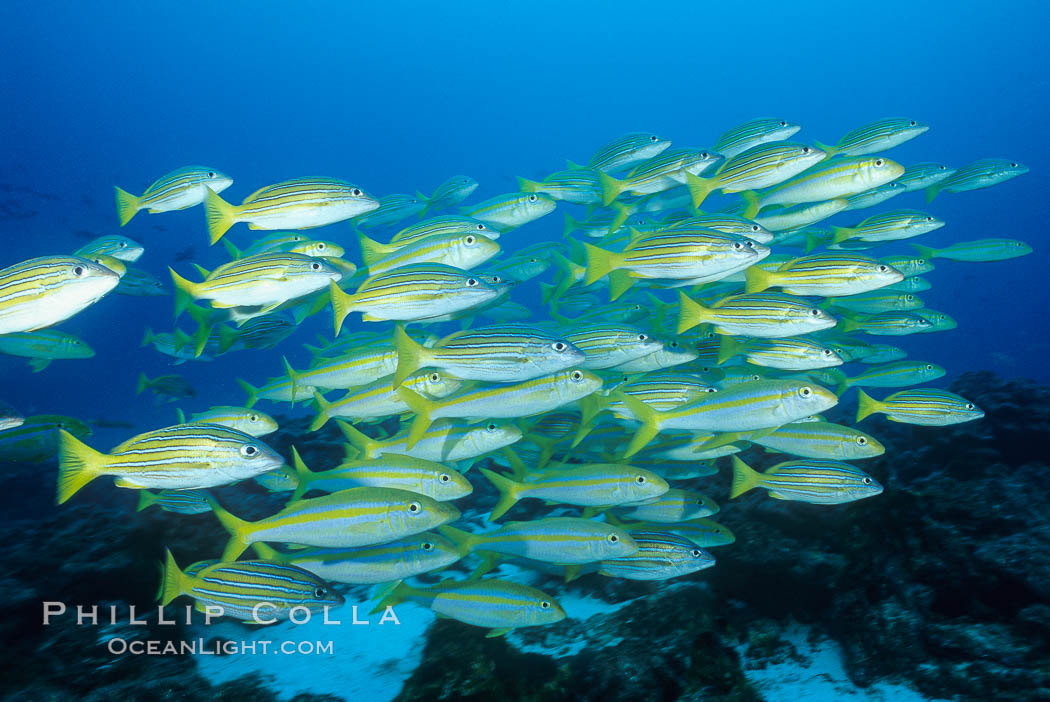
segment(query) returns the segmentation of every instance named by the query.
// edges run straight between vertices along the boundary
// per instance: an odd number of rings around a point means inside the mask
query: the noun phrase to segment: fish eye
[[[433,550],[434,546],[434,544],[430,542],[424,542],[422,545],[422,549],[425,551],[429,551]]]
[[[750,376],[750,380],[754,381],[758,381],[762,379],[760,374],[754,374]]]
[[[920,265],[925,265],[925,260],[920,258],[916,260],[916,264],[922,266]]]
[[[743,248],[743,244],[740,242],[735,242],[733,245],[734,250],[740,250]]]
[[[830,349],[822,349],[821,353],[825,356],[829,356],[834,352]]]
[[[72,270],[73,275],[77,277],[82,277],[85,272],[85,268],[81,266],[75,266]]]
[[[475,243],[477,238],[472,235],[468,235],[465,239],[466,246],[467,245],[471,245]]]
[[[541,609],[550,609],[552,605],[551,602],[547,601],[541,601],[540,604]]]
[[[503,282],[502,278],[501,277],[497,275],[493,275],[492,278],[492,282],[497,284]]]
[[[619,542],[619,539],[618,535],[614,534],[609,534],[607,538],[607,539],[610,543],[614,543],[614,544]]]
[[[120,241],[119,244],[120,248],[126,248],[128,244],[127,243],[126,241]]]
[[[808,154],[810,151],[810,147],[806,146],[803,146],[801,150],[803,154]]]
[[[884,160],[880,158],[881,159],[876,159],[874,162],[874,166],[877,167],[881,167],[883,166],[885,162]]]
[[[755,224],[756,225],[752,225],[751,229],[755,232],[759,232],[761,228],[760,227],[759,225]]]
[[[583,379],[583,375],[581,371],[577,370],[571,373],[570,378],[574,381],[579,381]]]
[[[636,480],[637,484],[641,485],[646,483],[646,479],[644,475],[640,475],[636,477]]]
[[[568,345],[561,341],[556,341],[551,344],[551,348],[558,352],[566,351]]]
[[[932,371],[933,369],[933,365],[931,364],[927,364],[924,368],[928,371]]]
[[[718,392],[718,388],[712,387],[708,387],[703,391],[709,393],[713,393]]]
[[[700,158],[702,159],[706,159],[710,157],[710,154],[705,151],[700,153]]]
[[[1018,165],[1018,164],[1014,162],[1009,165],[1012,167],[1017,167]]]
[[[323,250],[326,248],[326,244],[322,242],[317,243],[317,249],[319,250]]]
[[[439,477],[439,481],[443,483],[447,483],[451,481],[451,477],[447,474],[442,473]]]
[[[678,348],[679,345],[677,341],[673,341],[668,345],[672,348]]]
[[[798,393],[802,398],[808,397],[812,394],[812,390],[809,386],[804,386],[798,389]]]
[[[821,312],[820,310],[816,308],[812,308],[810,311],[810,315],[814,317],[819,317]]]
[[[934,217],[932,216],[928,216],[924,219],[928,222],[932,222],[934,221]]]
[[[435,383],[440,381],[440,376],[437,372],[430,374],[429,379],[431,382],[435,382]]]
[[[478,231],[482,231],[486,229],[485,225],[481,223],[480,223],[475,226]]]
[[[694,549],[690,551],[690,553],[694,558],[698,558],[702,556],[702,551],[698,549]]]
[[[917,126],[917,121],[913,120],[911,120],[909,124],[911,125],[909,126]]]
[[[469,287],[473,287],[477,286],[479,283],[478,279],[473,278],[468,278],[465,284]]]
[[[787,126],[787,122],[782,120],[782,121],[779,123],[781,127],[785,127]]]
[[[350,193],[354,196],[359,196],[363,193],[362,192],[359,188],[353,188]]]
[[[216,174],[212,171],[209,171],[206,175],[210,178],[214,178]]]
[[[872,484],[872,479],[869,477],[865,477],[862,482],[866,485],[868,485]]]
[[[858,436],[856,439],[856,443],[861,446],[867,445],[868,441],[865,436]]]
[[[240,450],[241,455],[247,458],[253,458],[259,454],[259,450],[255,445],[247,444],[242,446]]]
[[[643,342],[648,340],[649,336],[643,333],[638,335],[638,340]]]
[[[327,595],[327,591],[324,587],[320,587],[315,588],[314,593],[315,598],[322,598]]]
[[[884,265],[879,265],[877,268],[878,272],[884,272],[888,271],[888,266]]]
[[[258,416],[254,414],[253,414],[249,416],[249,420],[250,422],[254,422],[258,421]]]
[[[530,194],[532,195],[529,195],[528,199],[530,202],[534,202],[537,200],[537,196],[534,194]]]
[[[914,295],[908,294],[906,294],[904,299],[909,302],[915,300]]]
[[[650,135],[650,141],[655,143],[656,142],[658,141],[658,137],[656,135],[652,135],[651,137]]]
[[[321,269],[321,264],[316,262],[315,262],[311,264],[311,269],[316,271]]]
[[[754,248],[754,242],[748,240],[744,242],[745,246],[752,249]]]
[[[411,502],[408,506],[409,512],[413,513],[417,513],[421,511],[422,507],[420,503],[416,502]]]
[[[965,409],[970,410],[971,410],[975,409],[975,405],[972,403],[968,403],[965,405]]]
[[[497,429],[497,425],[493,423],[489,423],[486,427],[488,431],[494,431]]]

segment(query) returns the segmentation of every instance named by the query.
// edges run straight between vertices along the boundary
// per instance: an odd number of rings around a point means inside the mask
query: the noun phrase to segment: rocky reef
[[[797,626],[838,643],[847,676],[862,689],[885,680],[900,681],[927,698],[1017,702],[1050,698],[1050,491],[1045,487],[1050,439],[1050,388],[1022,380],[1006,381],[985,372],[960,376],[951,388],[986,410],[983,421],[942,428],[911,427],[873,418],[863,425],[887,445],[887,454],[863,464],[887,489],[876,498],[834,507],[781,502],[756,493],[725,505],[719,519],[737,534],[737,543],[716,550],[716,567],[664,585],[616,581],[593,573],[564,586],[554,579],[540,579],[539,586],[561,597],[600,601],[597,614],[489,639],[482,631],[441,619],[428,629],[420,663],[405,683],[398,700],[763,700],[763,688],[753,683],[755,669],[798,655],[787,631]],[[75,627],[69,618],[41,627],[41,600],[152,607],[162,544],[187,555],[214,552],[225,538],[209,515],[181,516],[152,511],[132,515],[132,499],[103,489],[58,510],[50,506],[51,486],[34,466],[41,492],[18,495],[19,517],[1,526],[4,572],[0,582],[7,611],[2,623],[0,700],[277,700],[265,679],[250,675],[218,686],[207,682],[187,656],[111,656],[101,642],[112,636],[175,640],[187,634],[182,627],[143,626]],[[309,465],[323,466],[338,458],[337,435],[326,432],[309,443],[295,440]],[[729,477],[724,474],[702,482],[715,499],[725,499]],[[243,512],[268,509],[262,490],[244,499]],[[295,437],[295,421],[272,443],[281,450]],[[300,694],[297,702],[340,698]],[[777,459],[755,457],[756,468]],[[7,475],[20,477],[25,469],[16,466]]]

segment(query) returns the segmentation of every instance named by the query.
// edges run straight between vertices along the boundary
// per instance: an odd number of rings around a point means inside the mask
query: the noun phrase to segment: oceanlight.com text
[[[334,641],[294,641],[205,639],[201,638],[181,641],[141,640],[129,640],[118,637],[108,639],[105,643],[108,653],[115,655],[255,655],[334,655]]]

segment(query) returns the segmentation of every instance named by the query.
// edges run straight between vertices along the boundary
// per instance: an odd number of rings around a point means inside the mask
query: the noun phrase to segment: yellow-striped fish
[[[196,489],[212,487],[250,478],[282,466],[284,459],[272,449],[254,437],[231,428],[212,424],[187,423],[147,432],[121,443],[107,454],[96,451],[65,430],[60,430],[59,449],[58,503],[63,503],[93,479],[103,476],[112,476],[116,486],[127,488]]]
[[[108,267],[83,258],[72,256],[46,256],[25,261],[0,270],[0,334],[33,331],[49,327],[73,316],[102,298],[117,286],[121,277]]]
[[[290,180],[264,187],[251,194],[238,206],[228,203],[209,189],[204,194],[204,203],[211,244],[218,242],[232,225],[238,222],[247,222],[251,229],[275,230],[282,229],[305,229],[323,226],[348,219],[378,209],[379,201],[352,183],[334,178],[307,177]]]
[[[550,624],[564,619],[567,615],[558,602],[544,592],[526,585],[494,579],[461,581],[447,580],[428,587],[410,586],[402,582],[376,606],[374,612],[408,601],[427,607],[439,615],[475,626],[491,628],[486,637],[502,636],[516,628]]]
[[[757,487],[766,488],[770,497],[782,500],[798,501],[816,504],[841,504],[877,495],[883,492],[883,486],[865,472],[848,464],[837,461],[813,460],[790,461],[778,464],[763,473],[758,473],[736,456],[732,456],[734,476],[729,499],[734,499]]]
[[[303,568],[260,560],[237,562],[218,562],[207,565],[191,574],[180,570],[172,554],[167,551],[160,601],[163,607],[182,594],[193,597],[197,611],[218,612],[222,615],[261,624],[287,619],[294,608],[305,608],[311,611],[320,611],[343,604],[344,598],[319,577]]]
[[[480,277],[453,267],[434,263],[408,265],[367,278],[353,294],[344,293],[334,282],[330,285],[331,299],[333,309],[335,334],[338,335],[347,316],[353,312],[361,312],[365,321],[397,320],[402,321],[423,320],[473,308],[494,300],[502,293]]]
[[[234,560],[255,542],[265,541],[325,547],[346,547],[382,544],[431,529],[459,518],[460,512],[453,506],[413,492],[392,488],[356,487],[314,498],[293,501],[275,515],[256,521],[246,521],[235,517],[210,497],[211,508],[231,536],[222,557],[224,561]]]
[[[208,192],[219,193],[233,184],[233,178],[213,168],[201,166],[188,166],[171,172],[160,178],[148,187],[142,195],[137,197],[115,186],[116,207],[121,226],[125,226],[137,212],[145,208],[150,214],[184,209],[200,204]]]

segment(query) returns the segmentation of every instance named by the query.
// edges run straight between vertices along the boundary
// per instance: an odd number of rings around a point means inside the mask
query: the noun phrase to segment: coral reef
[[[763,699],[748,680],[747,669],[796,655],[784,632],[796,623],[838,642],[848,676],[861,687],[886,679],[906,683],[926,697],[1017,702],[1050,697],[1050,493],[1042,483],[1048,470],[1045,448],[1050,440],[1050,388],[1027,381],[1001,379],[984,372],[959,376],[951,388],[986,410],[982,422],[932,429],[868,419],[865,428],[887,444],[887,454],[863,464],[888,489],[878,498],[834,507],[780,502],[755,493],[726,505],[718,518],[737,533],[737,543],[716,550],[717,566],[694,576],[662,585],[618,581],[591,573],[566,586],[545,578],[540,587],[569,598],[596,594],[611,606],[592,616],[494,638],[454,622],[438,621],[428,630],[421,662],[399,694],[399,700],[703,700],[722,702]],[[265,679],[252,675],[214,687],[199,674],[191,656],[111,656],[101,643],[110,636],[176,640],[186,634],[182,627],[141,626],[76,627],[68,616],[42,628],[40,602],[48,600],[150,608],[157,588],[157,562],[165,544],[183,559],[218,550],[225,538],[209,515],[180,516],[152,510],[133,515],[130,495],[97,490],[57,511],[50,507],[50,481],[19,496],[20,511],[34,514],[0,526],[5,574],[0,583],[7,609],[0,644],[1,700],[276,700]],[[309,465],[325,466],[341,456],[338,433],[327,430],[308,442],[297,439],[295,420],[271,443],[281,451],[294,441]],[[280,499],[255,489],[219,492],[245,512],[270,512]],[[724,498],[729,478],[725,475],[705,481],[715,499]],[[300,694],[298,702],[338,699]]]

